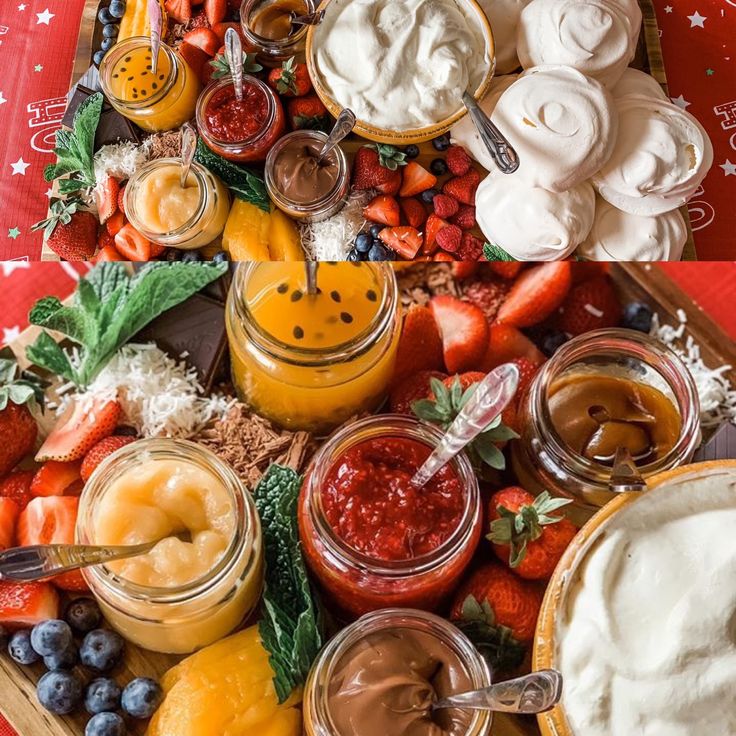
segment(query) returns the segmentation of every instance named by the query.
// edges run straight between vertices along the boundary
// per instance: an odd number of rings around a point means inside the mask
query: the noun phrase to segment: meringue
[[[481,139],[476,127],[470,115],[466,115],[451,129],[451,138],[453,142],[464,147],[471,156],[488,171],[496,167],[487,148]],[[478,104],[486,115],[491,116],[502,93],[516,81],[519,75],[511,74],[498,77],[494,77],[485,96]]]
[[[517,260],[551,261],[565,258],[584,240],[590,230],[594,219],[595,197],[592,186],[587,182],[583,182],[562,193],[556,193],[529,185],[517,177],[494,172],[484,179],[479,186],[476,195],[476,219],[485,237],[492,243],[497,244]]]
[[[450,116],[462,108],[461,95],[467,89],[477,90],[491,68],[490,50],[485,38],[479,10],[462,0],[333,0],[328,7],[323,22],[314,28],[312,60],[314,71],[327,92],[340,106],[350,108],[361,122],[387,129],[401,131],[431,125]]]
[[[488,18],[492,28],[495,44],[496,72],[501,75],[507,74],[517,69],[520,65],[519,59],[517,55],[516,45],[517,29],[521,13],[530,0],[477,0]]]
[[[682,205],[692,196],[712,165],[713,149],[707,134],[698,121],[691,115],[672,103],[634,95],[619,98],[616,102],[619,113],[619,129],[612,155],[593,178],[593,183],[602,197],[619,209],[637,215],[654,215],[672,210]]]
[[[517,50],[522,66],[526,69],[543,64],[562,64],[571,66],[609,87],[616,83],[634,56],[635,44],[630,21],[619,7],[605,0],[533,0],[522,11],[517,34]]]
[[[616,208],[597,196],[593,224],[587,237],[577,250],[579,256],[588,260],[600,261],[673,261],[681,259],[683,248],[687,239],[687,229],[683,216],[678,209],[663,214],[643,216],[630,214]]]
[[[521,178],[531,186],[540,187],[556,192],[563,192],[588,179],[608,160],[616,141],[617,117],[613,99],[604,87],[597,81],[568,66],[544,65],[526,71],[502,94],[495,107],[492,119],[519,154],[520,168],[507,178]]]
[[[646,97],[668,101],[669,99],[659,83],[654,77],[640,70],[628,67],[616,84],[610,89],[612,96],[616,99],[633,94]]]

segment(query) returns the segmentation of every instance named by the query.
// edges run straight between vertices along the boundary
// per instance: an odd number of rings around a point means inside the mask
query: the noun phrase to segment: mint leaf
[[[97,325],[93,316],[89,314],[83,309],[76,306],[64,306],[56,298],[45,298],[36,303],[29,314],[29,320],[31,324],[60,332],[79,344],[94,344],[98,339]]]
[[[38,337],[35,342],[26,348],[26,357],[34,364],[69,381],[76,382],[76,374],[67,355],[48,333],[44,331]]]
[[[518,260],[514,258],[498,245],[487,243],[485,243],[483,247],[483,253],[488,261],[495,261],[512,262]]]

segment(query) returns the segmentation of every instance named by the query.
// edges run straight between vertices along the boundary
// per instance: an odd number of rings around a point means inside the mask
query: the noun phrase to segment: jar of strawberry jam
[[[453,591],[473,555],[481,536],[481,509],[477,480],[468,457],[461,452],[422,488],[414,488],[409,481],[441,439],[441,430],[403,415],[383,415],[356,421],[333,436],[315,456],[306,475],[299,499],[299,530],[307,565],[325,590],[338,615],[351,618],[388,606],[404,606],[429,610],[435,610]]]
[[[273,90],[257,78],[245,74],[243,81],[243,100],[237,100],[231,77],[215,81],[206,88],[197,102],[196,119],[200,134],[209,147],[224,158],[237,162],[249,162],[264,161],[270,149],[283,134],[286,126],[285,115],[282,104]]]

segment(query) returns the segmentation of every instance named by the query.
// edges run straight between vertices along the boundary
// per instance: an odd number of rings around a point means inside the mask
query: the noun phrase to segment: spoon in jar
[[[647,485],[636,465],[635,461],[627,447],[619,446],[616,452],[609,482],[609,490],[616,493],[629,492],[641,492],[647,490]]]
[[[487,149],[498,169],[505,174],[511,174],[519,168],[519,156],[503,134],[479,106],[471,93],[466,90],[462,96],[462,100],[477,130],[480,137]]]
[[[319,167],[324,159],[353,129],[356,122],[356,117],[350,109],[346,108],[340,112],[332,129],[326,141],[316,157],[310,157],[309,161],[313,163],[309,174]]]
[[[158,0],[148,0],[148,9],[150,28],[151,50],[151,72],[154,77],[157,73],[157,68],[163,21],[161,8]]]
[[[306,285],[306,290],[308,295],[313,296],[318,293],[317,280],[317,273],[319,265],[319,262],[315,261],[305,261]]]
[[[311,13],[301,15],[297,15],[292,11],[290,21],[292,25],[319,25],[324,18],[325,12],[325,8]]]
[[[182,127],[182,139],[181,162],[182,166],[180,174],[180,185],[182,189],[186,188],[190,169],[193,161],[196,150],[197,138],[196,132],[191,124],[187,122]]]
[[[519,370],[514,363],[507,363],[499,366],[485,376],[449,428],[437,446],[423,464],[416,472],[410,481],[414,487],[421,488],[445,465],[489,426],[503,411],[515,395],[519,380]]]
[[[238,33],[232,28],[228,28],[225,34],[225,54],[233,81],[234,90],[237,101],[242,101],[243,97],[243,57],[242,44]]]

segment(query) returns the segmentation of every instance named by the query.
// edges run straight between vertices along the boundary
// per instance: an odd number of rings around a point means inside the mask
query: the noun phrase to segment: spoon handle
[[[416,487],[423,487],[435,473],[446,464],[469,443],[489,426],[491,422],[499,416],[515,394],[519,379],[519,369],[512,362],[498,366],[482,380],[469,400],[463,408],[432,453],[411,479],[411,483]]]
[[[616,493],[627,492],[641,492],[647,490],[647,485],[635,463],[628,448],[620,445],[617,449],[609,482],[609,490]]]
[[[148,0],[148,9],[150,29],[151,49],[151,71],[154,76],[157,74],[157,68],[163,21],[161,8],[158,0]]]
[[[182,127],[182,149],[181,154],[182,166],[180,176],[180,184],[182,189],[186,188],[186,184],[193,159],[196,151],[197,135],[193,126],[187,122]]]
[[[243,98],[243,57],[242,44],[238,33],[232,28],[228,28],[225,34],[225,53],[232,77],[236,99],[241,102]]]
[[[356,120],[354,113],[349,109],[345,108],[340,113],[325,143],[317,156],[319,162],[341,141],[353,130]]]
[[[560,701],[563,679],[561,674],[554,670],[542,670],[510,680],[495,684],[483,689],[462,693],[438,700],[432,707],[437,708],[446,708],[451,707],[466,708],[523,714],[536,714],[550,710]]]
[[[301,15],[297,15],[292,12],[291,23],[294,25],[319,25],[324,18],[325,12],[325,8],[312,13]]]
[[[505,174],[511,174],[519,168],[519,156],[504,135],[478,105],[475,99],[469,92],[465,91],[462,99],[469,113],[482,140],[499,170]]]

